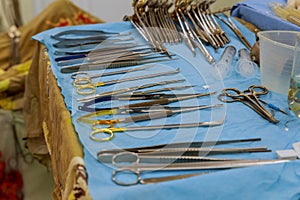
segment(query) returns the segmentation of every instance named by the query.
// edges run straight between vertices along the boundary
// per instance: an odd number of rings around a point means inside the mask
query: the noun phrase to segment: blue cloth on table
[[[82,29],[94,29],[115,32],[131,32],[135,34],[132,26],[127,22],[113,23],[52,29],[37,35],[33,38],[46,45],[48,49],[53,72],[61,89],[67,107],[71,114],[75,129],[84,148],[84,158],[89,176],[89,189],[93,199],[209,199],[299,199],[300,195],[299,185],[300,181],[300,170],[298,161],[282,164],[219,171],[200,176],[157,184],[141,185],[126,187],[117,185],[110,179],[114,169],[109,165],[103,164],[97,161],[97,152],[104,149],[137,147],[174,142],[248,138],[261,137],[263,141],[249,143],[225,145],[218,147],[247,147],[266,146],[271,149],[272,153],[266,153],[231,155],[223,156],[233,158],[264,159],[276,159],[275,149],[291,149],[294,142],[300,141],[299,126],[299,120],[291,113],[287,116],[276,112],[276,118],[280,120],[279,124],[272,124],[262,118],[253,111],[241,103],[233,103],[225,104],[223,108],[182,114],[163,120],[153,120],[150,124],[179,123],[186,123],[199,121],[218,120],[226,116],[224,126],[207,128],[196,128],[175,130],[145,131],[126,133],[116,133],[114,138],[110,142],[98,143],[90,140],[89,135],[91,130],[89,125],[77,123],[76,118],[87,113],[77,110],[78,103],[76,99],[81,97],[72,86],[71,74],[62,74],[59,70],[53,53],[56,49],[51,45],[55,42],[50,36],[63,30]],[[178,75],[150,79],[154,82],[182,78],[187,82],[173,85],[195,85],[197,87],[183,91],[176,91],[177,93],[200,92],[208,92],[201,86],[210,85],[209,91],[216,90],[219,94],[224,87],[234,87],[243,90],[253,84],[260,84],[259,74],[253,78],[245,79],[233,70],[231,76],[223,81],[216,80],[212,74],[211,66],[198,51],[196,58],[183,43],[178,45],[167,45],[168,50],[177,55],[177,60],[157,64],[150,72],[164,71],[180,67],[181,71]],[[267,101],[287,110],[287,97],[276,93],[272,93],[263,98]],[[190,105],[220,103],[215,96],[185,101],[173,105],[185,106]],[[140,84],[145,84],[147,80],[132,82],[115,86],[101,87],[97,89],[97,93]],[[230,45],[234,45],[238,49],[245,47],[229,28],[220,24],[231,40]],[[156,177],[195,172],[174,172],[162,172],[142,173],[142,177]],[[236,22],[242,32],[252,44],[256,41],[254,34],[240,24]],[[206,47],[217,61],[224,49],[215,50],[211,47]],[[145,70],[137,73],[130,73],[130,76],[145,74]],[[236,54],[231,68],[233,69],[238,58]],[[149,125],[147,121],[137,125]],[[101,106],[111,106],[107,102]],[[110,77],[104,80],[115,79],[115,77]],[[289,128],[287,131],[286,122]]]
[[[286,0],[262,0],[264,1],[258,0],[245,0],[245,1],[238,3],[232,7],[231,14],[231,15],[242,19],[254,25],[261,30],[289,30],[300,31],[300,27],[292,23],[282,19],[275,14],[271,9],[268,4],[271,2],[285,3],[286,5]]]

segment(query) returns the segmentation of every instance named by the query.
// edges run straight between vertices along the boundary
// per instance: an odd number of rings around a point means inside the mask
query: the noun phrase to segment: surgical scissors
[[[116,71],[99,73],[97,74],[93,74],[89,75],[89,73],[85,71],[74,72],[71,76],[72,79],[74,79],[74,84],[78,85],[91,84],[92,80],[91,79],[107,76],[122,74],[128,73],[131,72],[145,70],[145,69],[153,67],[155,65],[146,65],[144,66],[143,66],[135,68],[131,68],[129,69]]]
[[[111,96],[118,94],[126,93],[127,92],[131,92],[137,90],[148,88],[156,86],[165,85],[182,82],[185,80],[181,79],[178,79],[180,80],[175,80],[163,81],[154,83],[142,84],[144,85],[129,87],[125,88],[108,92],[104,92],[99,94],[97,94],[91,97],[89,97],[78,99],[78,102],[82,102],[86,103],[86,106],[90,105],[95,103],[96,100],[104,97]],[[178,87],[167,87],[169,88],[164,88],[156,90],[152,90],[153,92],[162,91],[169,91],[175,89],[173,88],[177,89]],[[179,90],[180,89],[185,89],[193,86],[179,86]],[[165,89],[167,90],[162,90]],[[150,93],[149,91],[148,93]]]
[[[275,119],[269,111],[263,106],[258,98],[258,97],[262,95],[266,95],[268,93],[268,89],[266,87],[262,86],[253,85],[247,88],[247,90],[241,91],[235,88],[227,88],[223,89],[221,94],[217,97],[220,101],[229,103],[238,101],[243,103],[245,105],[252,109],[260,115],[267,120],[272,123],[278,123],[279,121]]]
[[[77,84],[75,81],[73,84],[77,89],[78,94],[84,95],[91,94],[96,92],[96,87],[105,86],[119,83],[124,82],[132,81],[137,80],[151,78],[161,76],[170,75],[179,73],[180,69],[178,67],[177,69],[170,71],[163,72],[152,74],[140,76],[131,77],[122,79],[117,79],[105,82],[98,82],[93,84],[88,82],[86,83],[81,83]]]
[[[90,138],[95,141],[102,142],[109,141],[114,137],[114,133],[117,132],[134,131],[151,130],[170,129],[186,128],[203,127],[208,127],[219,126],[223,124],[225,119],[222,119],[218,121],[200,122],[193,123],[177,124],[170,124],[160,125],[146,126],[126,127],[116,127],[110,126],[107,128],[98,128],[94,130],[90,133]],[[105,136],[104,137],[97,137],[95,136],[101,134]],[[106,134],[107,136],[105,137]]]
[[[124,167],[118,168],[112,173],[112,179],[116,184],[124,186],[128,186],[135,185],[139,183],[143,184],[143,180],[141,176],[141,172],[162,171],[174,171],[204,170],[223,169],[227,169],[256,166],[271,164],[276,164],[288,162],[291,160],[244,160],[240,159],[238,160],[222,160],[194,162],[173,163],[143,164],[137,164]],[[122,173],[131,174],[130,178],[134,174],[136,178],[135,180],[129,179],[131,180],[125,179],[120,179]],[[176,178],[176,175],[171,177]],[[137,159],[137,163],[140,160]],[[139,157],[137,154],[138,159]],[[169,179],[172,180],[174,179]]]

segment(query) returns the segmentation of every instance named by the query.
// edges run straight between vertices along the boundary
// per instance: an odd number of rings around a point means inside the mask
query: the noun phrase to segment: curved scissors
[[[280,163],[289,162],[289,160],[246,160],[239,159],[235,160],[218,160],[208,161],[194,162],[172,163],[144,164],[136,164],[125,167],[122,167],[115,170],[112,175],[112,179],[116,184],[124,186],[129,186],[138,184],[155,183],[163,181],[174,180],[182,178],[186,178],[197,175],[195,174],[185,175],[188,177],[184,177],[184,175],[171,176],[164,179],[162,177],[156,181],[149,181],[149,183],[147,179],[142,180],[141,174],[142,172],[161,171],[166,171],[177,170],[181,171],[196,170],[229,169],[233,168],[248,167],[262,165],[273,164]],[[121,179],[119,175],[123,173],[135,175],[136,179],[135,180]],[[198,173],[198,175],[205,174],[203,173]],[[139,158],[137,157],[137,163]]]
[[[126,127],[114,127],[111,125],[107,128],[101,128],[93,127],[93,130],[90,134],[90,138],[95,141],[102,142],[109,141],[114,137],[114,133],[116,132],[135,131],[150,130],[169,129],[184,128],[203,127],[209,127],[222,125],[224,123],[224,119],[223,119],[219,121],[199,122],[195,123],[177,124],[156,125],[150,126],[146,126]],[[101,135],[104,137],[96,137],[96,135]]]
[[[220,101],[228,103],[237,102],[237,101],[241,102],[252,109],[264,118],[273,123],[278,123],[279,121],[275,119],[271,113],[263,106],[258,98],[262,95],[266,95],[268,93],[268,89],[264,86],[250,85],[247,90],[241,91],[235,88],[227,88],[223,89],[221,94],[217,97]]]
[[[96,92],[96,88],[102,86],[110,85],[118,83],[131,81],[140,80],[148,78],[152,78],[155,77],[168,75],[175,74],[179,73],[180,69],[178,67],[177,69],[170,71],[162,72],[158,73],[132,77],[121,79],[117,79],[105,82],[102,82],[92,83],[90,79],[84,79],[80,81],[74,81],[73,85],[78,88],[77,89],[78,94],[87,95],[87,94],[91,94]]]

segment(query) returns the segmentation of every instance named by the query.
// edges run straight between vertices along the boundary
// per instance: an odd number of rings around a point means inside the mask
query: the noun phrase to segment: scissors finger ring
[[[96,129],[90,133],[90,138],[95,141],[100,142],[110,141],[114,136],[114,132],[110,129],[109,128],[105,128],[103,129]],[[104,137],[96,137],[96,135],[101,135],[99,134],[104,135]],[[105,137],[105,135],[106,135],[108,136]]]
[[[115,166],[120,167],[124,167],[132,165],[138,164],[140,163],[140,159],[137,153],[132,152],[124,151],[126,152],[122,152],[115,154],[112,158],[112,164]],[[124,162],[129,165],[124,166]]]
[[[253,85],[249,87],[247,91],[244,92],[250,91],[248,92],[250,92],[254,95],[258,95],[258,96],[266,94],[269,92],[267,88],[263,86]]]
[[[139,171],[134,169],[120,168],[118,169],[117,169],[113,172],[112,176],[112,180],[117,184],[123,186],[130,186],[135,185],[141,182],[142,181],[141,176]],[[132,182],[128,181],[124,181],[118,180],[120,179],[116,177],[120,177],[122,176],[118,174],[122,174],[120,173],[125,173],[130,174],[128,173],[135,175],[136,178],[131,181]]]

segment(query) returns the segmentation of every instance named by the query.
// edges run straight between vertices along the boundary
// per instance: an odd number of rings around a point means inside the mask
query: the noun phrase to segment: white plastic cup
[[[293,62],[296,39],[297,31],[262,31],[258,33],[260,50],[260,66],[261,80],[261,84],[266,87],[270,90],[282,94],[287,95],[288,93],[290,82],[291,73]]]

